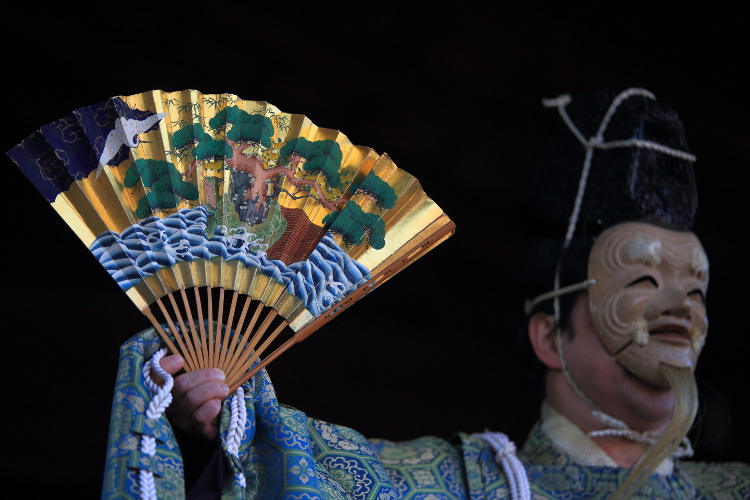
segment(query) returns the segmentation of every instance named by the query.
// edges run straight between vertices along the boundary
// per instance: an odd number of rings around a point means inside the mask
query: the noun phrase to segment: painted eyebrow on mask
[[[654,277],[650,275],[644,275],[631,282],[626,285],[626,287],[634,286],[635,285],[643,282],[647,282],[651,284],[656,287],[659,287],[658,283]]]

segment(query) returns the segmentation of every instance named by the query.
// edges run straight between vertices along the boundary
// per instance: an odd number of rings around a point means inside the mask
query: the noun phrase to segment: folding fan
[[[267,102],[243,100],[232,94],[202,94],[194,90],[167,93],[157,90],[130,96],[121,96],[79,109],[43,127],[7,153],[155,327],[171,351],[184,356],[188,370],[214,366],[224,370],[232,390],[297,342],[303,339],[452,234],[456,225],[425,193],[416,178],[397,167],[388,156],[354,144],[338,131],[316,127],[305,115],[284,113]]]

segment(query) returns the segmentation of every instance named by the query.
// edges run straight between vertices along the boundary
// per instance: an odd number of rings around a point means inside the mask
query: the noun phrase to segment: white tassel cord
[[[172,400],[171,390],[174,383],[174,378],[161,367],[159,361],[167,352],[167,348],[161,348],[149,361],[144,364],[143,373],[145,384],[154,395],[146,411],[147,418],[156,420],[165,412]],[[234,393],[230,405],[230,421],[226,440],[228,452],[238,458],[239,447],[245,435],[245,424],[247,417],[247,410],[245,405],[243,388],[239,387]],[[152,471],[142,468],[139,472],[140,498],[144,500],[157,500],[154,477]],[[143,434],[141,438],[140,452],[150,456],[155,455],[156,441],[153,437]],[[156,372],[163,381],[163,385],[158,386],[151,376],[152,371]],[[246,487],[245,474],[239,473],[236,478],[242,487]]]
[[[245,435],[245,425],[247,418],[247,409],[245,405],[244,392],[240,385],[233,394],[230,406],[230,421],[225,442],[226,442],[227,450],[231,455],[238,458],[239,447]],[[236,478],[240,485],[244,488],[246,487],[245,475],[241,472],[236,474]]]
[[[162,368],[159,361],[167,352],[167,348],[162,348],[154,354],[150,360],[145,363],[142,371],[146,385],[154,395],[151,402],[146,410],[146,418],[157,420],[168,407],[172,400],[171,390],[174,383],[173,377]],[[139,469],[140,499],[145,500],[153,500],[157,498],[154,478],[152,471],[145,469]],[[143,434],[141,438],[140,452],[146,455],[153,456],[156,450],[156,440],[151,436]],[[163,382],[161,386],[157,385],[151,377],[152,371],[156,372]]]
[[[528,500],[531,498],[530,491],[530,487],[524,466],[516,456],[516,446],[504,433],[486,432],[479,434],[475,434],[475,436],[485,440],[495,452],[495,460],[502,468],[508,481],[509,488],[512,500]]]

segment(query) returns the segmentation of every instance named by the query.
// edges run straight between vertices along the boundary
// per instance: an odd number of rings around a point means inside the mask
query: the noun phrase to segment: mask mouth
[[[669,383],[657,365],[661,364],[694,370],[705,336],[699,334],[700,329],[698,325],[694,325],[690,319],[665,316],[648,322],[643,317],[631,331],[632,340],[614,354],[618,362],[629,372],[640,379],[661,388],[669,388]]]
[[[692,345],[689,322],[685,322],[665,321],[652,324],[649,329],[650,338],[672,343],[685,344]]]

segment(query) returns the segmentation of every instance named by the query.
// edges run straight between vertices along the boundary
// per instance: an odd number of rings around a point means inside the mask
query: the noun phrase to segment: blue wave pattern
[[[246,268],[255,267],[287,288],[289,292],[302,300],[309,311],[316,316],[353,291],[370,277],[370,271],[351,257],[337,245],[329,233],[324,236],[308,259],[287,266],[283,261],[268,259],[266,255],[267,245],[242,228],[229,230],[224,226],[217,227],[210,238],[207,234],[208,211],[204,205],[193,208],[183,209],[165,218],[152,216],[130,226],[120,233],[109,231],[102,234],[93,242],[89,249],[124,291],[138,284],[143,278],[154,274],[160,269],[170,267],[181,261],[190,262],[199,259],[223,258],[227,261],[239,260]]]

